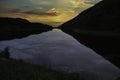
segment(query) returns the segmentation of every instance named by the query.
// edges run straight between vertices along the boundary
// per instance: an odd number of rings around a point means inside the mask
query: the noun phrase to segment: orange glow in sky
[[[1,1],[0,2],[0,17],[12,17],[17,18],[15,17],[24,18],[32,22],[36,22],[48,24],[53,26],[57,26],[73,18],[79,14],[79,13],[88,8],[92,6],[101,0],[3,0]]]

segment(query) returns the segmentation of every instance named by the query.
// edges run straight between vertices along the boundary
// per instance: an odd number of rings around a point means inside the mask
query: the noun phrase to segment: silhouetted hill
[[[84,11],[76,17],[73,19],[67,22],[61,26],[64,29],[68,29],[72,28],[89,30],[109,31],[120,32],[120,10],[119,12],[120,6],[120,1],[118,0],[104,0],[94,6]]]
[[[98,53],[105,57],[105,58],[109,60],[120,67],[120,46],[119,48],[120,44],[120,10],[119,12],[120,6],[120,0],[103,0],[94,6],[84,11],[76,17],[73,19],[67,22],[60,26],[61,29],[65,32],[71,35],[79,41],[85,45],[91,48],[97,52]]]
[[[52,27],[48,25],[37,23],[32,23],[24,19],[18,18],[14,18],[0,17],[0,40],[3,40],[16,38],[20,38],[33,34],[39,34],[39,33],[47,31],[52,30]]]

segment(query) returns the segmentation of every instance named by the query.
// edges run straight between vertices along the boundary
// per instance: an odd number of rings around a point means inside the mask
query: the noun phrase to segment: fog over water
[[[115,80],[120,74],[120,70],[115,66],[108,61],[89,48],[80,43],[71,36],[65,33],[60,30],[56,29],[54,29],[54,30],[40,34],[28,36],[28,37],[20,39],[8,40],[4,41],[0,41],[0,51],[2,51],[5,47],[9,47],[10,55],[13,58],[17,59],[21,59],[27,62],[49,67],[55,70],[60,70],[68,72],[77,72],[79,73],[88,80]]]

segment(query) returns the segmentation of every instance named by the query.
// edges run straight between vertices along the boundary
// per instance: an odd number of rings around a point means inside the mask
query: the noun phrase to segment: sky
[[[48,24],[53,26],[57,26],[73,18],[79,14],[79,13],[88,8],[92,6],[102,0],[0,0],[0,17],[4,17],[23,18],[29,20],[31,22],[38,22]]]

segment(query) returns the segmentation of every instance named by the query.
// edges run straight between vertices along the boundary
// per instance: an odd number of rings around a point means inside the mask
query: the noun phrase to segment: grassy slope
[[[60,72],[53,71],[49,69],[35,65],[30,64],[18,61],[12,60],[0,60],[0,80],[85,80],[83,79],[77,74],[67,74]]]

